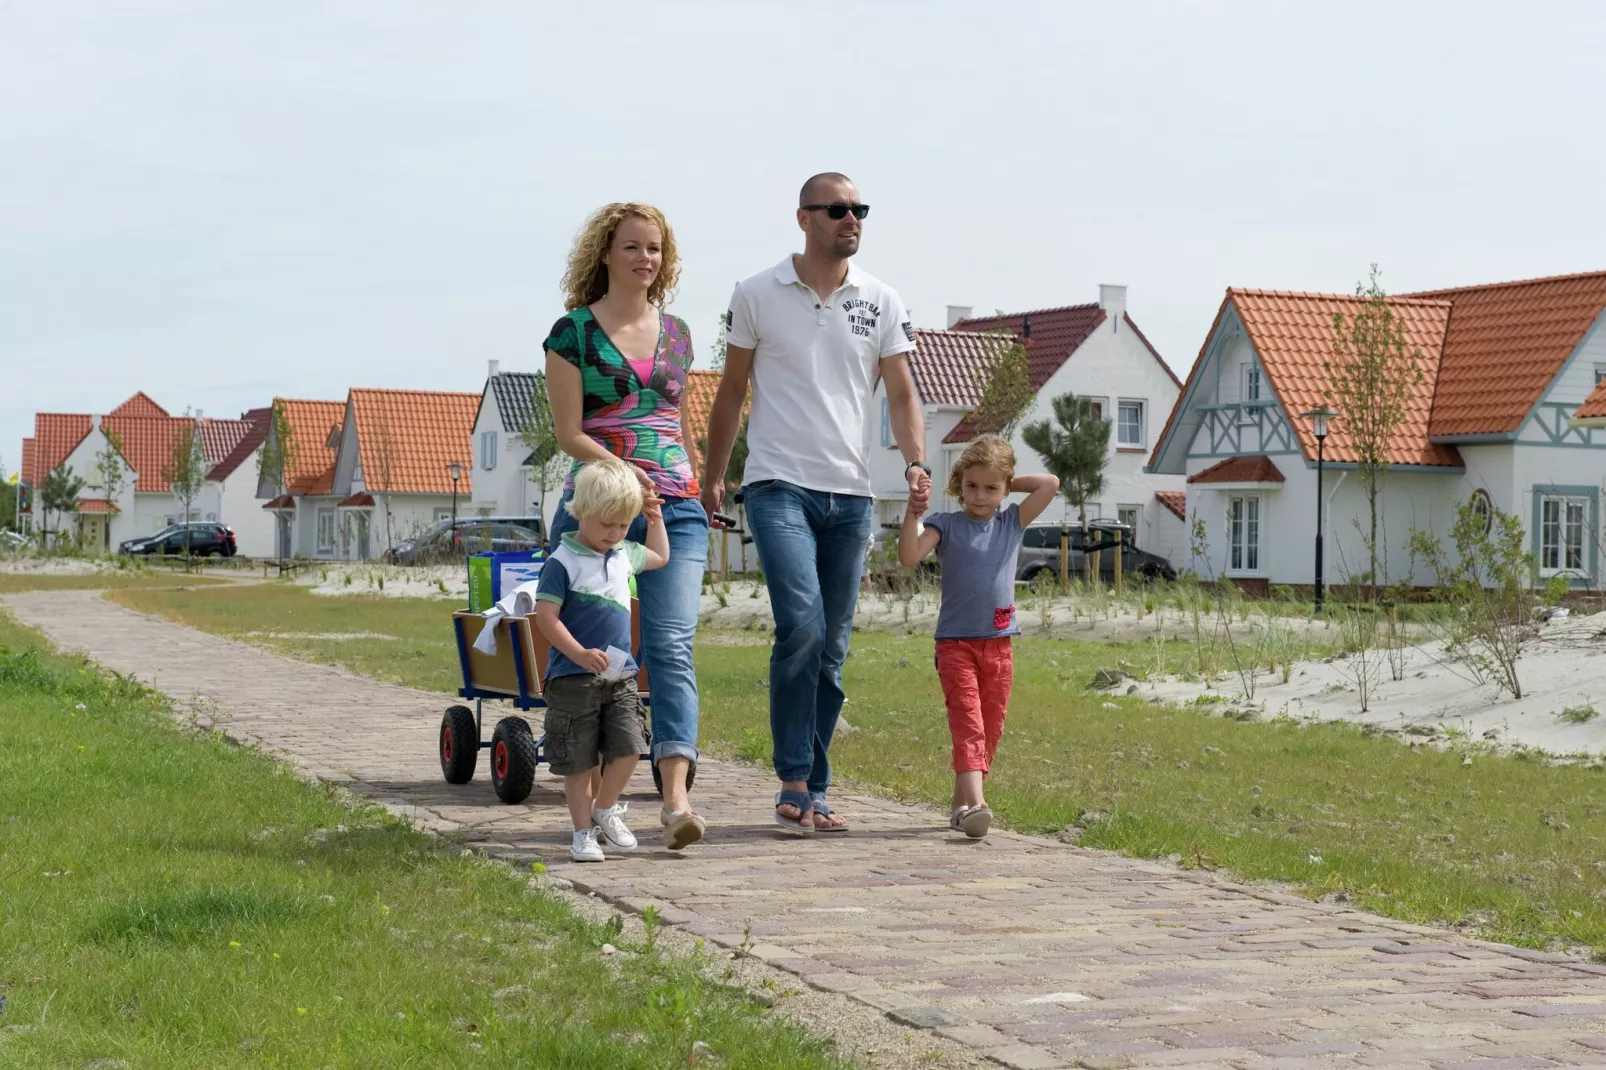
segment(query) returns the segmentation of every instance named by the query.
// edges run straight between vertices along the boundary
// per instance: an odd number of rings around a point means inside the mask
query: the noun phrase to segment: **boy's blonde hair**
[[[1003,474],[1007,490],[1014,477],[1016,462],[1016,457],[1012,447],[1008,441],[995,434],[985,434],[972,441],[964,450],[950,472],[947,487],[947,496],[956,499],[961,498],[965,472],[971,467],[982,466],[993,468]]]
[[[641,485],[626,463],[616,458],[585,463],[576,476],[573,497],[567,509],[576,518],[588,517],[603,522],[621,522],[634,519],[641,512],[643,501]]]

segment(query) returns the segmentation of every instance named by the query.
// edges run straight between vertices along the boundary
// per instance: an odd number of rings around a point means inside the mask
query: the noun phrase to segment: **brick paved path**
[[[933,1028],[1014,1067],[1225,1066],[1527,1067],[1606,1065],[1606,968],[1464,938],[1178,869],[1026,836],[998,835],[977,844],[950,837],[936,811],[850,794],[834,800],[855,825],[847,837],[784,840],[768,822],[773,782],[759,770],[711,761],[701,764],[695,799],[712,824],[708,841],[677,857],[653,845],[625,859],[580,868],[566,861],[567,822],[555,779],[542,770],[528,804],[511,808],[496,802],[482,764],[475,781],[456,788],[440,780],[435,734],[447,697],[368,681],[333,669],[303,664],[110,605],[89,592],[19,594],[5,599],[20,620],[117,671],[135,674],[181,702],[204,695],[232,734],[409,813],[423,827],[462,830],[497,854],[546,858],[554,871],[630,909],[657,903],[667,920],[728,948],[742,944],[749,923],[754,954],[820,988],[846,992],[912,1027]],[[630,795],[637,832],[655,833],[656,799],[644,773]]]

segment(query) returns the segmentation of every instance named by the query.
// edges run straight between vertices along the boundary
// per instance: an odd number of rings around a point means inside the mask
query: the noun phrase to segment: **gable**
[[[123,417],[154,418],[170,418],[171,414],[141,390],[110,411],[107,415]]]
[[[471,493],[473,458],[472,439],[475,415],[483,393],[438,392],[372,389],[352,389],[350,399],[365,485],[371,490],[404,493],[452,494],[454,486],[446,465],[455,461],[464,467],[455,489],[461,496]]]

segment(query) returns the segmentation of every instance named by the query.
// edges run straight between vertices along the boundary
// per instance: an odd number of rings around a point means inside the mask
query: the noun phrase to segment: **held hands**
[[[908,511],[913,515],[918,516],[923,514],[929,506],[932,484],[931,476],[924,471],[911,465],[906,471],[909,487]]]
[[[649,526],[663,521],[662,513],[663,499],[655,494],[644,496],[642,511],[648,522]]]
[[[582,651],[580,657],[574,659],[577,665],[589,672],[596,674],[601,674],[607,670],[609,662],[607,654],[599,649],[591,648]]]

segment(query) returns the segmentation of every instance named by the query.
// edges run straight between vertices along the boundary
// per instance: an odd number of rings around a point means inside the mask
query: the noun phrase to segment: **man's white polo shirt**
[[[849,262],[844,283],[824,301],[799,279],[791,255],[778,264],[736,284],[727,318],[727,344],[754,351],[745,484],[774,478],[823,492],[870,496],[870,409],[882,359],[914,350],[914,332],[898,293]]]

